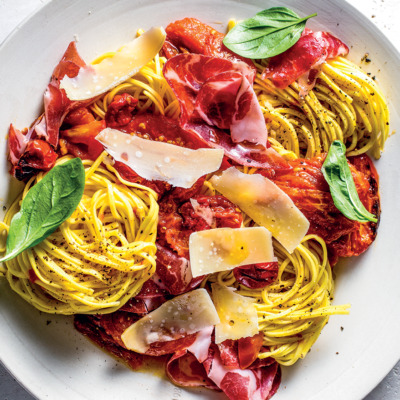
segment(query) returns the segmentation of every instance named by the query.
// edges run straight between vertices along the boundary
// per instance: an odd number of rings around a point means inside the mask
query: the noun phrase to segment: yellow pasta
[[[118,309],[139,292],[144,282],[154,274],[156,265],[155,258],[156,248],[155,244],[158,216],[157,196],[151,189],[141,185],[128,182],[121,178],[107,160],[107,156],[105,152],[94,162],[84,160],[86,175],[84,194],[76,211],[52,234],[39,244],[26,250],[16,257],[5,262],[4,274],[13,290],[38,309],[45,312],[58,314],[93,313],[109,313]],[[19,204],[32,186],[45,175],[41,172],[37,177],[30,180],[24,190],[7,212],[3,225],[9,226],[12,218],[19,209]],[[66,156],[58,160],[57,164],[63,163],[71,157]]]
[[[142,68],[135,76],[130,78],[107,93],[91,105],[91,111],[101,119],[104,119],[106,113],[109,105],[113,100],[115,96],[121,93],[128,93],[139,100],[137,107],[139,113],[147,112],[164,115],[171,118],[177,119],[180,112],[178,101],[172,91],[165,79],[162,73],[163,66],[167,60],[163,57],[157,55],[152,61]],[[115,53],[107,53],[94,61],[94,63],[99,62],[103,59],[111,56]]]
[[[112,166],[103,153],[95,163],[85,160],[86,182],[84,195],[75,213],[44,241],[7,262],[2,272],[14,290],[41,311],[64,314],[85,313],[110,313],[118,309],[139,292],[144,282],[154,274],[158,212],[157,195],[147,187],[125,181]],[[376,83],[354,64],[341,56],[323,63],[314,88],[303,98],[296,82],[285,89],[278,89],[267,79],[260,79],[267,60],[256,62],[257,72],[254,88],[267,124],[270,145],[286,159],[310,158],[327,151],[334,140],[339,139],[345,143],[348,155],[356,155],[371,151],[375,158],[379,158],[389,134],[389,111],[383,95]],[[279,266],[278,278],[271,286],[255,290],[244,287],[237,282],[231,270],[207,276],[202,283],[203,288],[210,282],[236,287],[240,294],[254,298],[258,315],[259,329],[263,334],[266,351],[259,354],[260,358],[271,357],[283,365],[291,365],[305,357],[331,315],[348,313],[349,305],[332,306],[334,285],[325,242],[315,234],[305,237],[300,245],[290,254],[275,240],[274,247]],[[138,100],[137,113],[147,112],[177,119],[180,113],[179,104],[162,73],[166,59],[158,55],[135,75],[103,95],[90,105],[90,109],[98,119],[104,119],[110,104],[118,94],[129,93]],[[29,181],[20,197],[13,203],[0,227],[4,237],[12,217],[19,209],[19,204],[31,186],[42,178],[43,173]],[[203,194],[216,195],[214,187],[206,180],[203,186]],[[114,54],[110,52],[94,60],[93,65]],[[255,223],[244,214],[244,226],[251,226]],[[242,167],[244,173],[256,173],[256,168]],[[69,157],[62,157],[57,163],[63,163]],[[6,249],[0,246],[0,253]]]
[[[279,267],[278,278],[273,284],[261,289],[250,289],[237,283],[232,271],[226,271],[207,276],[201,284],[204,288],[208,282],[217,282],[223,285],[236,287],[239,294],[255,298],[258,315],[258,323],[259,331],[263,333],[263,343],[269,351],[260,353],[259,358],[273,357],[280,364],[288,366],[305,357],[328,321],[331,315],[349,313],[349,305],[332,305],[334,284],[325,241],[316,235],[307,235],[291,255],[279,242],[273,240],[274,253],[278,260]],[[217,194],[210,182],[205,181],[202,193]],[[243,214],[243,226],[254,226],[255,224],[248,215]],[[242,172],[249,173],[254,173],[257,169],[244,167]]]
[[[375,158],[379,158],[389,134],[389,113],[386,101],[381,91],[375,81],[353,63],[342,57],[337,57],[323,63],[314,88],[303,98],[299,95],[300,89],[296,81],[285,89],[278,89],[267,79],[261,79],[261,74],[267,64],[265,60],[255,64],[258,71],[254,87],[269,129],[270,143],[278,142],[284,150],[294,153],[298,157],[310,158],[328,151],[331,143],[335,140],[342,140],[346,146],[348,156],[360,155],[370,150]]]

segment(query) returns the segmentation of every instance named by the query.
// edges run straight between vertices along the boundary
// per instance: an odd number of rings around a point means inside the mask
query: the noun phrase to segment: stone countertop
[[[375,24],[379,27],[382,32],[388,37],[400,52],[400,25],[397,18],[392,17],[400,15],[400,0],[346,0],[359,10]],[[0,0],[0,44],[12,30],[27,17],[37,9],[49,1],[47,0]],[[364,400],[398,400],[400,396],[400,361],[386,377]],[[35,400],[8,372],[0,363],[0,400]]]

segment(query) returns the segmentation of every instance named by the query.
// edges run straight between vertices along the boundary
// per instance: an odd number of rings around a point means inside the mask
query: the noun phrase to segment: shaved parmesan
[[[259,174],[245,174],[232,167],[225,171],[219,176],[212,177],[210,181],[216,189],[236,205],[258,224],[267,228],[278,241],[291,253],[299,245],[309,228],[309,221],[294,204],[290,197],[271,181]]]
[[[103,59],[100,63],[94,65],[90,65],[80,68],[78,76],[71,78],[66,75],[60,82],[60,87],[66,91],[67,97],[71,100],[84,100],[92,98],[101,94],[113,88],[138,72],[145,65],[153,59],[160,50],[165,40],[166,34],[162,27],[156,27],[151,29],[132,41],[126,44],[111,57]]]
[[[215,342],[220,343],[228,339],[236,340],[245,337],[251,337],[258,333],[258,319],[257,312],[253,299],[235,293],[235,289],[216,283],[212,284],[212,298],[219,317],[220,321],[215,328]]]
[[[149,140],[130,135],[114,129],[106,128],[95,138],[104,145],[107,151],[114,159],[127,165],[139,175],[148,180],[159,180],[167,182],[176,187],[189,188],[202,176],[215,171],[219,169],[223,158],[224,153],[222,149],[202,149],[194,150],[163,142]]]
[[[170,341],[183,337],[188,334],[195,333],[203,329],[214,325],[220,322],[219,318],[212,301],[208,293],[205,289],[197,289],[174,298],[164,303],[157,309],[151,312],[133,324],[124,331],[121,337],[126,348],[143,354],[147,351],[152,343]]]
[[[270,232],[263,227],[252,227],[250,228],[219,228],[195,232],[190,235],[189,242],[190,263],[193,277],[196,277],[220,271],[230,270],[236,267],[244,265],[266,262],[271,262],[276,260],[273,253],[272,236]]]

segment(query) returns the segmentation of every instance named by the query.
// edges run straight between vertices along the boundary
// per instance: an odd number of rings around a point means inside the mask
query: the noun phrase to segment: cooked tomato
[[[78,125],[66,130],[60,132],[61,137],[66,143],[66,147],[69,153],[78,158],[95,160],[103,152],[103,145],[94,138],[106,127],[104,120],[98,121],[95,120],[87,124]]]
[[[204,196],[194,195],[189,197],[197,202],[198,207],[193,207],[193,202],[187,201],[180,206],[173,197],[169,196],[161,201],[159,214],[158,235],[157,239],[159,243],[174,250],[180,256],[189,259],[189,237],[191,233],[207,229],[225,227],[237,228],[241,226],[242,220],[242,216],[240,211],[236,206],[223,196]]]
[[[63,122],[64,124],[68,124],[72,126],[87,124],[88,124],[94,121],[95,119],[92,113],[85,107],[78,107],[80,108],[75,109],[68,113]]]
[[[239,56],[233,53],[223,44],[224,34],[217,31],[210,26],[194,18],[185,18],[169,24],[166,28],[168,43],[176,48],[180,49],[184,52],[188,50],[189,52],[194,53],[225,58],[235,61],[244,61],[254,69],[254,65],[251,60]]]
[[[124,93],[120,95],[116,95],[113,100],[108,107],[105,117],[107,127],[114,128],[118,129],[125,126],[130,123],[133,117],[138,101],[139,100],[127,93]]]
[[[15,177],[20,180],[26,180],[35,175],[41,171],[48,171],[54,166],[57,159],[57,154],[47,142],[40,139],[34,139],[27,143],[25,151],[19,160],[18,164],[14,168]]]
[[[376,235],[377,224],[371,222],[365,223],[349,220],[335,207],[327,184],[320,169],[326,156],[322,155],[311,159],[298,159],[290,162],[293,168],[291,174],[284,174],[270,178],[289,195],[296,205],[310,221],[309,233],[318,235],[324,239],[328,246],[331,264],[335,264],[339,257],[347,257],[363,253],[375,239]],[[349,161],[351,172],[360,198],[365,207],[379,218],[380,206],[377,182],[378,176],[372,162],[366,154],[358,157],[352,157]]]

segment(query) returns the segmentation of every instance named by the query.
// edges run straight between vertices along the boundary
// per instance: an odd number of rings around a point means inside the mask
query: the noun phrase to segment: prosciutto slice
[[[150,347],[145,354],[138,354],[125,348],[121,336],[129,326],[140,318],[132,309],[128,306],[124,311],[120,310],[111,314],[99,315],[75,315],[75,325],[78,330],[99,345],[125,361],[133,368],[138,368],[146,358],[155,357],[161,360],[166,360],[166,374],[175,383],[181,386],[196,387],[201,386],[211,389],[223,391],[229,399],[250,400],[267,400],[275,393],[280,383],[280,369],[276,361],[270,358],[260,360],[257,356],[262,345],[262,334],[258,334],[251,338],[244,338],[237,341],[229,340],[218,346],[213,343],[213,326],[205,328],[196,333],[183,335],[178,335],[176,339],[152,343]],[[154,290],[156,286],[152,283],[141,291],[142,296],[158,294],[158,289]]]
[[[267,131],[264,118],[252,87],[254,72],[248,65],[240,61],[234,62],[224,59],[196,54],[181,54],[169,60],[164,67],[164,75],[179,100],[181,108],[181,123],[203,121],[209,125],[222,129],[230,129],[232,140],[236,143],[247,141],[251,143],[266,145]]]
[[[281,374],[278,364],[273,359],[258,360],[252,364],[249,368],[243,369],[229,362],[225,364],[227,360],[226,354],[224,360],[221,356],[221,352],[215,344],[211,344],[208,354],[208,358],[203,362],[197,359],[195,355],[189,352],[184,352],[176,353],[169,361],[166,368],[167,374],[172,381],[177,384],[183,386],[203,386],[212,389],[222,390],[230,400],[266,400],[271,398],[276,392],[280,384]]]
[[[181,112],[180,122],[183,129],[190,134],[196,136],[208,146],[223,149],[227,157],[239,164],[277,170],[291,170],[287,162],[272,149],[267,147],[267,132],[264,118],[252,87],[254,72],[248,65],[242,62],[235,62],[225,59],[195,54],[181,54],[169,60],[164,67],[164,75],[177,97],[180,104]]]
[[[176,295],[183,293],[195,288],[201,283],[203,276],[195,278],[192,275],[189,261],[187,258],[178,256],[176,253],[157,243],[157,273],[163,284],[171,294]]]
[[[253,289],[257,289],[265,287],[273,283],[276,279],[278,275],[279,266],[277,262],[270,262],[268,263],[263,263],[243,266],[241,267],[236,267],[233,271],[236,280],[241,284],[249,288]]]
[[[73,102],[68,99],[64,90],[60,88],[60,80],[66,75],[71,78],[76,76],[78,73],[80,68],[86,65],[85,63],[79,55],[77,51],[75,42],[71,42],[59,63],[54,70],[49,84],[44,94],[44,102],[46,126],[48,128],[43,133],[43,138],[56,149],[58,145],[59,133],[60,127],[66,115],[73,109],[83,105],[89,104],[91,100],[81,102],[75,101]]]
[[[11,124],[9,130],[8,144],[9,158],[12,165],[11,172],[17,179],[25,181],[40,171],[49,171],[54,165],[57,158],[57,154],[47,142],[37,138],[46,130],[45,119],[41,115],[25,133],[17,129]]]
[[[334,36],[327,32],[316,32],[306,29],[301,37],[295,45],[283,53],[271,58],[267,67],[262,74],[262,78],[269,78],[277,88],[284,89],[297,80],[301,89],[300,95],[304,97],[315,84],[316,78],[321,66],[327,59],[334,58],[340,55],[347,55],[349,50],[344,43]]]
[[[120,311],[124,311],[132,313],[141,315],[145,315],[150,312],[157,308],[167,300],[167,291],[158,284],[153,276],[152,278],[145,282],[140,292],[136,296],[131,298],[125,305],[120,308]]]

